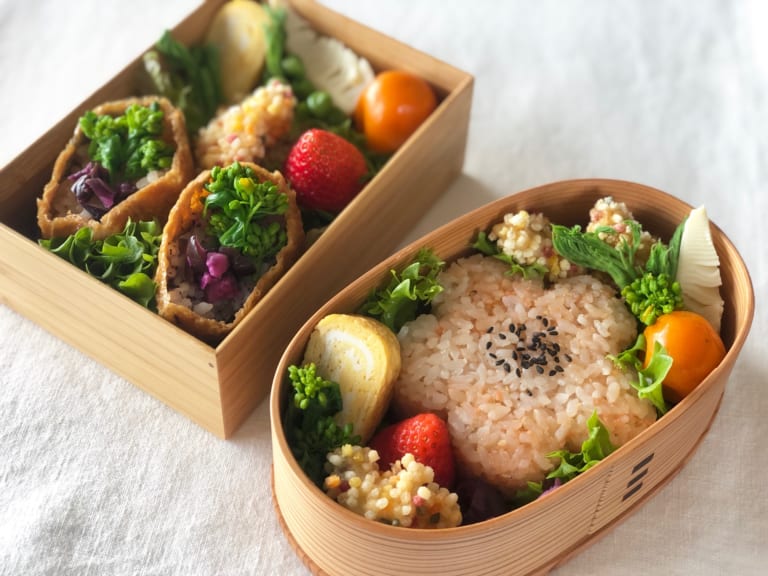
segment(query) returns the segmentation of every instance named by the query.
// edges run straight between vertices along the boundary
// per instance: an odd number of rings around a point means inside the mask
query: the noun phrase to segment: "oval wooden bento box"
[[[668,239],[679,222],[689,213],[691,206],[663,192],[630,182],[594,179],[559,182],[527,190],[493,202],[459,218],[407,246],[366,273],[320,308],[294,337],[280,360],[273,384],[271,402],[274,501],[282,527],[298,555],[315,575],[388,575],[396,567],[407,567],[410,574],[450,576],[543,574],[592,541],[636,509],[675,475],[693,454],[717,412],[727,381],[748,333],[754,312],[754,297],[749,273],[735,247],[716,225],[712,226],[713,240],[721,262],[725,306],[721,334],[728,350],[725,359],[694,391],[642,434],[633,439],[586,473],[532,503],[491,520],[454,529],[432,530],[405,529],[368,521],[338,505],[307,479],[290,452],[280,421],[291,387],[284,379],[288,365],[299,364],[311,330],[322,317],[332,312],[353,312],[371,289],[385,282],[390,269],[400,269],[423,246],[431,247],[441,258],[450,260],[467,253],[469,244],[479,230],[487,230],[505,214],[523,209],[546,214],[553,222],[567,224],[585,223],[590,206],[600,197],[609,196],[626,203],[647,230]]]

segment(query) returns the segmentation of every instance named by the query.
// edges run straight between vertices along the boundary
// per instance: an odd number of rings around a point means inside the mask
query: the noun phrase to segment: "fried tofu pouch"
[[[164,318],[204,341],[214,344],[221,340],[239,324],[298,258],[304,241],[304,233],[300,211],[296,202],[295,192],[290,188],[282,175],[278,171],[270,172],[253,163],[241,162],[241,165],[251,168],[259,181],[271,180],[288,198],[288,208],[282,219],[287,233],[287,243],[276,255],[274,264],[259,278],[244,303],[237,311],[231,321],[217,320],[200,315],[188,306],[172,301],[171,291],[177,272],[173,270],[174,264],[172,255],[183,251],[181,237],[192,229],[202,217],[204,209],[204,199],[208,192],[204,187],[210,180],[211,170],[203,171],[185,187],[171,211],[164,229],[158,256],[158,267],[155,278],[157,286],[156,298],[158,313]]]
[[[182,112],[163,97],[149,96],[137,98],[130,98],[108,102],[94,108],[93,112],[98,115],[118,116],[123,114],[130,105],[137,104],[145,107],[157,101],[164,114],[162,140],[174,146],[175,150],[170,168],[158,179],[147,184],[111,208],[98,220],[80,206],[72,190],[72,183],[67,177],[81,167],[76,165],[88,154],[84,150],[89,141],[78,124],[69,142],[56,159],[50,180],[45,186],[41,197],[37,201],[37,219],[42,238],[64,237],[74,233],[79,229],[87,226],[93,230],[94,239],[102,239],[123,230],[129,218],[135,221],[156,219],[164,223],[180,192],[194,175],[194,163],[188,140],[185,120]]]

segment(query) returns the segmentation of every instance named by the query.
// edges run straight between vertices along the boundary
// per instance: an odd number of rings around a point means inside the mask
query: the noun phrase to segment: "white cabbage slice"
[[[724,305],[719,289],[722,284],[719,258],[712,242],[710,223],[704,206],[692,210],[686,221],[682,232],[676,280],[680,283],[685,308],[704,316],[719,334]]]
[[[299,57],[303,62],[307,77],[317,89],[328,92],[335,105],[348,115],[353,113],[360,94],[367,85],[373,81],[375,75],[369,62],[355,53],[338,40],[317,33],[306,20],[279,0],[272,0],[271,4],[276,7],[280,6],[286,9],[286,45],[287,51]]]

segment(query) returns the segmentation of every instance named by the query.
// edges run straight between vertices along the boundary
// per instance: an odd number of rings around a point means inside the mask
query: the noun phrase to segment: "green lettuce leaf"
[[[392,269],[390,282],[384,287],[373,291],[359,309],[360,313],[368,315],[381,321],[395,333],[406,323],[428,308],[435,296],[444,290],[436,278],[445,265],[430,249],[422,248],[413,261],[400,272]]]
[[[547,479],[559,478],[565,482],[584,472],[606,457],[616,449],[610,441],[610,433],[600,420],[595,410],[587,421],[589,436],[582,444],[580,453],[573,453],[567,450],[558,450],[547,455],[551,458],[560,458],[559,466],[547,475]]]
[[[157,221],[134,222],[129,220],[121,233],[112,235],[102,240],[94,240],[92,229],[85,227],[66,237],[39,240],[39,244],[43,247],[94,277],[124,294],[145,307],[154,309],[156,285],[153,279],[157,265],[157,256],[161,240],[162,228]]]
[[[645,369],[638,369],[639,380],[632,385],[637,389],[639,397],[650,400],[660,414],[666,413],[668,409],[663,396],[663,391],[662,384],[664,379],[672,366],[673,360],[664,347],[658,342],[656,342],[649,364]]]

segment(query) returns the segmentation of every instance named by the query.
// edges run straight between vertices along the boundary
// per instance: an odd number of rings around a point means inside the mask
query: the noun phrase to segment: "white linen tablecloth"
[[[676,478],[626,521],[552,573],[559,575],[759,575],[768,571],[768,502],[764,486],[768,465],[767,322],[765,300],[768,289],[765,248],[768,170],[768,5],[760,2],[684,1],[410,1],[368,2],[325,0],[328,6],[473,74],[476,82],[464,173],[406,239],[413,239],[456,216],[498,197],[550,181],[582,177],[620,178],[658,187],[706,210],[740,250],[753,277],[757,306],[752,332],[732,376],[719,413],[697,453]],[[231,441],[221,441],[5,306],[0,306],[0,573],[4,575],[117,575],[308,574],[280,531],[272,505],[269,480],[271,460],[268,404],[263,402]],[[77,0],[0,0],[0,165],[4,165],[198,4],[196,0]]]

